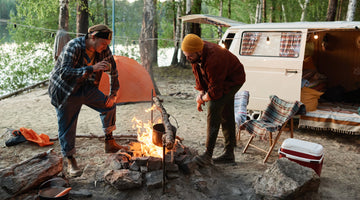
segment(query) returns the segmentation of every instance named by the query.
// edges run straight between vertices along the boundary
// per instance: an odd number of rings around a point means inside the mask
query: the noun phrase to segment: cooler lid
[[[294,151],[311,155],[315,156],[319,156],[323,155],[323,146],[319,144],[302,140],[292,138],[288,138],[284,140],[281,146],[281,148]]]

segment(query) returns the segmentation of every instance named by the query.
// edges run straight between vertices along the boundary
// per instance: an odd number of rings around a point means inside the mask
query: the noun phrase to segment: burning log
[[[163,135],[163,140],[164,144],[168,150],[174,149],[173,148],[175,141],[176,134],[173,127],[175,127],[170,123],[169,119],[169,115],[170,116],[162,105],[159,98],[157,97],[153,97],[153,101],[157,108],[161,113],[162,118],[162,122],[164,126],[165,130],[165,135]]]

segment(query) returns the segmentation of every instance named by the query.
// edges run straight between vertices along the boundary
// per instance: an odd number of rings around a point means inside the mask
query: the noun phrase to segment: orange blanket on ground
[[[21,134],[26,138],[26,140],[37,143],[38,145],[42,147],[44,146],[53,145],[54,143],[55,142],[50,142],[49,136],[43,133],[39,135],[34,131],[31,129],[29,129],[22,127],[20,129]]]

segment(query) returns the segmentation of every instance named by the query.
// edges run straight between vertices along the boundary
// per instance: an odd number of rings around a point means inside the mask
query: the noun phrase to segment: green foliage
[[[38,82],[42,80],[48,80],[49,74],[53,67],[52,53],[52,49],[50,45],[46,44],[39,45],[35,45],[30,43],[24,43],[17,46],[8,47],[12,49],[5,51],[0,52],[0,95],[13,91]]]
[[[2,19],[6,20],[10,19],[10,12],[16,13],[16,9],[15,0],[1,0],[0,3],[0,19]],[[9,33],[6,27],[7,27],[7,25],[6,21],[0,21],[0,43],[7,42],[9,42],[11,38],[10,37]]]
[[[138,42],[141,30],[142,22],[143,1],[135,1],[134,3],[130,3],[125,0],[115,2],[115,28],[115,38],[117,44],[131,44],[135,42]],[[111,16],[111,8],[108,15]]]
[[[56,22],[58,21],[58,17],[59,9],[58,1],[38,0],[16,0],[16,7],[17,13],[10,15],[12,22],[18,25],[14,26],[13,24],[8,24],[8,28],[12,37],[15,41],[19,43],[27,42],[42,43],[40,42],[52,43],[54,39],[51,37],[55,34],[53,30],[56,30],[58,26]]]
[[[157,11],[158,15],[158,39],[159,37],[158,44],[159,48],[173,47],[174,45],[174,31],[173,22],[176,15],[177,10],[176,9],[176,2],[172,2],[168,1],[170,2],[165,2],[161,3],[161,1],[158,5]]]

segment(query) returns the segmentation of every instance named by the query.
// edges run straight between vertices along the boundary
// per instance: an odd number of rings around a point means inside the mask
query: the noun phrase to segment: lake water
[[[0,45],[0,96],[5,95],[12,92],[10,88],[4,87],[4,85],[8,84],[9,80],[12,82],[17,81],[12,72],[13,71],[24,71],[30,67],[34,67],[40,64],[37,64],[46,58],[52,57],[52,45],[42,44],[36,45],[36,49],[34,51],[27,53],[26,51],[21,54],[16,50],[21,47],[14,43],[4,44]],[[140,54],[139,45],[132,45],[126,46],[120,45],[116,45],[114,55],[118,55],[125,56],[131,58],[140,62]],[[172,59],[174,48],[162,48],[158,50],[158,66],[163,67],[170,66]],[[40,81],[32,78],[28,78],[28,80],[21,80],[28,86],[36,83]],[[178,58],[180,58],[180,50],[179,52]],[[113,50],[112,45],[109,49]]]

